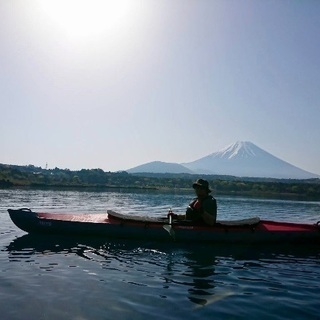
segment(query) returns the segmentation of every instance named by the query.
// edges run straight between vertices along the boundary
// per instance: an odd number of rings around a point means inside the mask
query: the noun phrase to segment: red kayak
[[[117,238],[152,240],[188,242],[193,243],[197,242],[218,243],[309,243],[320,242],[320,221],[314,224],[310,224],[279,222],[264,220],[257,218],[229,221],[218,221],[214,226],[200,225],[192,225],[192,221],[171,221],[166,217],[161,218],[126,215],[121,214],[108,210],[106,214],[72,214],[46,213],[34,212],[29,209],[24,208],[16,210],[8,209],[9,215],[16,226],[29,233],[98,236]]]

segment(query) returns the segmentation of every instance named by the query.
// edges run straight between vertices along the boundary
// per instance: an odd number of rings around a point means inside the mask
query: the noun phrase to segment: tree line
[[[7,188],[23,187],[40,188],[122,188],[145,189],[168,190],[190,190],[194,181],[200,177],[190,174],[130,174],[126,172],[106,172],[101,169],[84,169],[76,171],[56,168],[52,169],[44,169],[32,165],[24,166],[4,165],[0,164],[0,188]],[[320,200],[320,179],[298,180],[243,178],[228,176],[201,175],[201,177],[207,179],[209,182],[214,194],[252,195],[259,196],[291,196],[316,200]]]

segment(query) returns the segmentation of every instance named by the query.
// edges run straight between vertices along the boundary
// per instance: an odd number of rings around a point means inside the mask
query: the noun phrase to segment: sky
[[[155,160],[167,162],[190,162],[217,151],[237,141],[249,141],[277,157],[310,172],[320,174],[320,0],[269,0],[265,1],[243,0],[117,0],[113,1],[83,0],[0,0],[0,113],[1,117],[0,136],[0,163],[68,168],[72,170],[100,168],[106,171],[124,170]]]

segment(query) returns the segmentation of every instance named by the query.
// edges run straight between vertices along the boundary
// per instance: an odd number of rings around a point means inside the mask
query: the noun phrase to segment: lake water
[[[96,192],[16,190],[0,190],[0,309],[1,319],[193,319],[319,319],[320,269],[320,247],[313,244],[301,246],[243,246],[202,245],[186,246],[181,244],[86,238],[29,236],[13,225],[6,210],[10,208],[28,207],[36,211],[102,213],[109,209],[125,213],[137,213],[153,216],[166,214],[170,207],[177,213],[183,213],[194,194],[191,193],[129,192],[122,191]],[[217,197],[219,219],[235,219],[256,216],[272,220],[314,222],[320,220],[320,202],[312,202],[231,197]]]

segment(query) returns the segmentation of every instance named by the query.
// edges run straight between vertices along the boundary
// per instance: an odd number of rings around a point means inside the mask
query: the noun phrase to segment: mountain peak
[[[141,172],[148,173],[193,173],[192,171],[182,165],[175,163],[170,163],[159,161],[151,161],[153,162],[146,163],[130,169],[126,170],[127,172],[132,173],[137,173]]]
[[[257,177],[280,178],[286,178],[305,179],[318,177],[317,175],[298,168],[276,157],[252,143],[248,141],[237,141],[221,150],[208,155],[195,161],[181,164],[195,172],[200,173],[222,174],[236,176]]]
[[[237,141],[221,150],[208,155],[200,159],[187,163],[169,163],[157,161],[150,162],[128,170],[127,171],[131,173],[142,172],[167,173],[178,173],[207,174],[226,175],[247,177],[301,179],[318,178],[319,176],[296,167],[274,156],[268,152],[260,148],[251,142],[247,141]]]
[[[230,145],[229,145],[220,151],[212,153],[211,156],[213,158],[220,158],[231,159],[235,157],[241,158],[245,158],[254,157],[261,153],[262,150],[251,142],[247,141],[238,141],[234,143]]]

